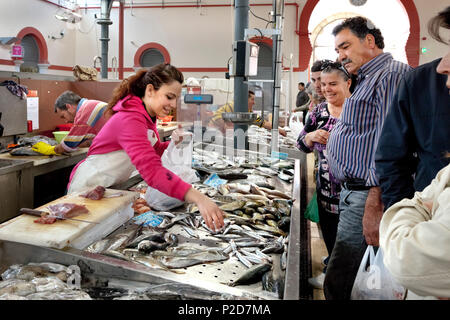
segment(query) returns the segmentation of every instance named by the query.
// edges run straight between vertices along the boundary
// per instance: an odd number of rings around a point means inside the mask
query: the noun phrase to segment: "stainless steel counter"
[[[82,272],[111,280],[113,278],[122,279],[131,283],[137,281],[149,284],[180,283],[189,286],[204,293],[210,293],[209,297],[231,297],[235,299],[277,299],[273,293],[263,291],[260,284],[245,286],[230,287],[217,281],[218,276],[224,276],[229,273],[217,271],[208,275],[202,273],[207,267],[218,268],[213,266],[199,265],[194,268],[187,268],[186,274],[176,274],[162,270],[152,269],[135,263],[101,255],[73,249],[59,250],[5,241],[0,241],[0,272],[10,265],[16,263],[41,262],[53,262],[68,265],[78,265]],[[301,203],[303,191],[300,176],[301,165],[300,160],[295,160],[295,178],[292,186],[292,196],[295,200],[291,212],[291,219],[285,283],[284,300],[297,300],[305,297],[308,288],[303,286],[301,265],[310,263],[310,258],[301,253],[305,242],[302,226]],[[120,228],[114,232],[120,232]]]

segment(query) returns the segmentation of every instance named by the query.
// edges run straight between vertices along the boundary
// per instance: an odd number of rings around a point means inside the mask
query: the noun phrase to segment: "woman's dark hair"
[[[444,10],[438,13],[438,15],[434,17],[429,21],[428,26],[428,31],[431,36],[436,40],[440,42],[445,44],[448,43],[448,39],[446,42],[440,35],[439,31],[440,27],[447,28],[445,29],[450,29],[450,6]]]
[[[131,94],[141,98],[144,97],[146,88],[148,84],[152,84],[155,90],[159,90],[163,84],[171,84],[174,80],[182,84],[184,81],[184,76],[177,68],[169,64],[163,63],[147,69],[142,69],[138,71],[133,75],[123,80],[119,86],[114,89],[112,97],[108,104],[107,111],[113,113],[112,108],[116,105],[118,101]]]
[[[322,72],[325,73],[337,72],[342,78],[346,81],[351,78],[351,77],[349,73],[343,65],[339,62],[331,62],[332,61],[322,64]]]
[[[373,35],[375,39],[375,43],[379,49],[384,49],[384,39],[381,33],[380,29],[376,28],[372,22],[365,18],[360,16],[345,19],[342,23],[338,25],[333,29],[332,33],[335,37],[339,33],[344,29],[348,29],[360,39],[363,40],[369,34]]]
[[[315,72],[322,71],[323,69],[323,64],[328,63],[333,61],[331,60],[323,59],[325,60],[318,60],[314,62],[311,68],[311,72]]]

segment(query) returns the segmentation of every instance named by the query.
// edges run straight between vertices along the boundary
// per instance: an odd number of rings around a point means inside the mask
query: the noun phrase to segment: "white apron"
[[[100,185],[106,188],[116,184],[124,182],[128,180],[133,172],[136,170],[127,153],[123,150],[118,150],[109,153],[93,155],[88,156],[84,162],[79,165],[73,177],[68,190],[68,194],[82,191],[93,188]],[[149,129],[148,132],[148,139],[154,147],[158,139],[153,130]]]

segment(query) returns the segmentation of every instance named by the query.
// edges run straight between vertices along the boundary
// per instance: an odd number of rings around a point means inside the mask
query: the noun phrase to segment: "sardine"
[[[252,263],[246,258],[238,251],[235,252],[236,256],[241,263],[248,268],[251,268],[252,267]]]
[[[283,270],[285,270],[287,266],[287,251],[286,248],[280,258],[280,263],[282,271]]]
[[[266,254],[271,253],[282,253],[284,249],[284,248],[283,244],[277,241],[274,241],[265,246],[265,248],[261,250],[261,252]]]
[[[277,227],[273,227],[266,224],[254,224],[253,227],[257,229],[269,232],[273,234],[281,235],[285,236],[286,234],[285,232],[281,230]]]
[[[196,232],[192,229],[188,227],[182,226],[182,227],[186,232],[189,236],[196,238],[199,238],[198,234],[196,234]]]

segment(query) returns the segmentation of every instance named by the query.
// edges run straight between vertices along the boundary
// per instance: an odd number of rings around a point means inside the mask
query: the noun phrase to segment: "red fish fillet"
[[[97,187],[91,190],[86,193],[80,195],[80,196],[94,200],[98,200],[102,199],[106,190],[103,186],[97,186]]]

